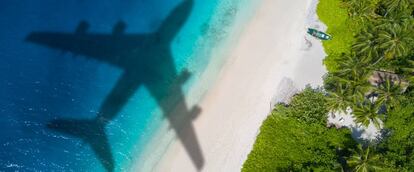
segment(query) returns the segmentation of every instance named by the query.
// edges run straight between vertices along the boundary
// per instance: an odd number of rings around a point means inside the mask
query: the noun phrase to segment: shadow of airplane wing
[[[171,127],[175,132],[178,138],[195,166],[199,170],[201,170],[204,164],[204,159],[192,122],[201,112],[201,109],[197,106],[195,106],[191,109],[187,106],[182,88],[182,84],[190,77],[190,73],[186,70],[176,77],[176,78],[167,89],[158,89],[160,84],[159,80],[147,80],[145,84],[149,90],[151,94],[158,102],[165,116],[169,122]],[[170,93],[174,94],[167,96],[166,95]],[[170,66],[170,70],[173,70],[172,66]]]
[[[115,33],[111,34],[101,34],[75,33],[42,32],[32,32],[26,37],[26,41],[46,46],[53,49],[61,50],[64,52],[70,52],[76,55],[82,55],[88,58],[107,63],[111,65],[116,66],[122,69],[126,68],[125,64],[127,63],[131,54],[131,51],[138,49],[143,49],[147,46],[150,35],[144,34],[132,34],[124,35],[121,33],[116,33],[117,27],[114,28]],[[82,25],[82,21],[80,25]]]
[[[176,123],[171,123],[171,125],[174,129],[176,133],[178,138],[182,144],[190,158],[198,170],[202,169],[204,165],[204,158],[202,153],[201,148],[196,135],[195,130],[192,124],[192,121],[185,121],[182,123],[177,123],[181,126],[175,126],[178,124]],[[190,116],[194,118],[196,116],[200,113],[200,108],[196,107],[190,112]]]
[[[157,33],[159,37],[165,41],[170,42],[177,34],[182,28],[187,19],[191,12],[194,2],[193,0],[183,0],[183,2],[173,10],[167,18],[162,24],[158,30]]]

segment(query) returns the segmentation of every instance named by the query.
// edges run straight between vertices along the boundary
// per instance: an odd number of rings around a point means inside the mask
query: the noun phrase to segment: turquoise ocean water
[[[111,34],[113,28],[120,20],[125,23],[125,34],[150,33],[158,29],[167,17],[182,1],[178,0],[127,0],[118,2],[106,0],[69,0],[65,1],[43,0],[36,1],[28,0],[15,1],[11,0],[2,0],[0,4],[0,57],[3,61],[0,65],[0,112],[2,116],[0,120],[0,171],[106,171],[87,141],[46,128],[51,120],[63,118],[88,119],[96,117],[100,107],[123,73],[122,69],[112,65],[93,60],[81,54],[67,52],[24,41],[30,33],[41,31],[65,33],[74,33],[79,21],[87,21],[89,25],[88,33]],[[242,8],[248,8],[253,2],[246,0],[214,0],[204,1],[196,0],[187,20],[171,43],[172,56],[176,71],[190,70],[191,76],[183,86],[184,94],[196,83],[211,60],[211,54],[215,47],[220,46],[232,29],[234,20]],[[156,101],[146,87],[139,87],[116,116],[105,128],[116,171],[128,169],[161,124],[164,117]]]

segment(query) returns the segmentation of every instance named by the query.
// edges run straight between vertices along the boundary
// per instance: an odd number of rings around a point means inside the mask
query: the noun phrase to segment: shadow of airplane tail
[[[98,119],[88,119],[84,120],[76,119],[56,119],[58,120],[53,120],[47,124],[47,127],[53,130],[67,134],[81,139],[90,145],[93,151],[97,156],[104,167],[108,172],[114,171],[114,160],[112,156],[110,147],[105,130],[105,125],[106,123]]]

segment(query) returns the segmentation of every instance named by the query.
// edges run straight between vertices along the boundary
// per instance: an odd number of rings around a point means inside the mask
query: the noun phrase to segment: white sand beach
[[[322,60],[325,55],[320,41],[306,35],[306,30],[308,26],[324,28],[317,20],[315,12],[317,0],[263,0],[229,51],[224,53],[226,61],[220,72],[218,77],[198,104],[202,110],[201,114],[192,122],[200,145],[204,161],[201,171],[212,172],[224,172],[239,171],[252,147],[262,122],[267,116],[271,109],[272,104],[276,101],[283,101],[287,94],[292,94],[295,90],[302,89],[308,83],[314,86],[322,84],[322,75],[326,72],[322,64]],[[146,160],[139,163],[144,163],[152,161],[157,161],[154,168],[142,171],[181,172],[187,172],[198,171],[181,143],[177,140],[171,143],[165,151],[151,152],[162,156],[161,160]]]

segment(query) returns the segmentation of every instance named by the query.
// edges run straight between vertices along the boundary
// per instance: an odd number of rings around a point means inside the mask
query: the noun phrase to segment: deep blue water
[[[68,0],[64,1],[48,0],[1,0],[0,5],[0,115],[0,171],[105,171],[101,163],[91,149],[89,145],[80,139],[51,130],[45,126],[52,120],[63,117],[81,119],[94,118],[105,97],[109,94],[123,71],[117,67],[77,55],[24,41],[31,32],[42,31],[49,31],[67,33],[73,33],[80,21],[86,21],[90,24],[89,33],[104,33],[111,34],[113,26],[120,20],[125,21],[126,27],[125,33],[150,33],[157,29],[170,12],[182,1],[178,0],[124,0],[120,1],[102,0]],[[119,171],[125,168],[133,162],[135,154],[141,152],[140,148],[146,142],[163,118],[154,99],[145,87],[140,87],[111,123],[106,128],[111,149],[115,162],[115,170]],[[174,62],[177,72],[181,72],[184,68],[188,68],[194,74],[190,80],[194,80],[202,71],[196,67],[188,67],[188,64],[194,64],[194,61],[208,62],[209,58],[195,57],[194,52],[200,49],[200,44],[209,30],[212,16],[220,0],[197,1],[188,20],[172,43]]]

